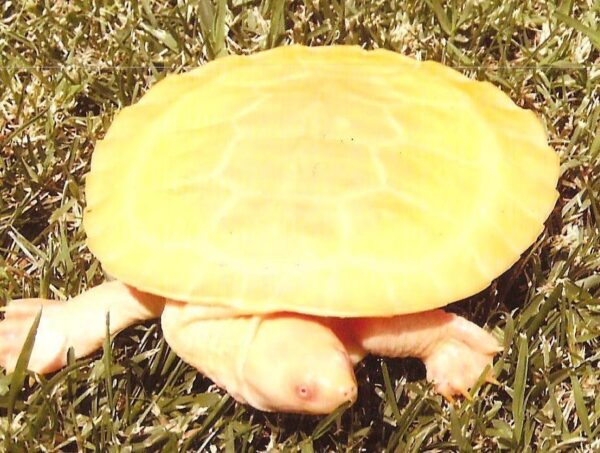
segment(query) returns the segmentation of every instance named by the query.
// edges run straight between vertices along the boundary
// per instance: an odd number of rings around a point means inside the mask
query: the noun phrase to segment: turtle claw
[[[502,384],[496,378],[492,370],[491,369],[485,378],[485,382],[498,386],[501,386]]]
[[[473,401],[473,397],[470,394],[467,389],[462,388],[456,389],[453,391],[447,388],[439,389],[434,384],[434,387],[438,393],[440,393],[442,397],[452,405],[455,405],[457,402],[455,395],[460,395],[468,401]]]
[[[451,404],[454,405],[456,402],[455,398],[453,396],[450,392],[440,392],[443,397]]]
[[[469,401],[473,401],[473,398],[467,389],[463,388],[459,388],[458,391],[465,399]]]

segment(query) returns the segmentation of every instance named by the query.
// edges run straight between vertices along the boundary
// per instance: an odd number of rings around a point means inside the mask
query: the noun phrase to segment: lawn
[[[360,387],[358,403],[326,417],[268,414],[238,404],[175,356],[166,345],[156,321],[125,330],[94,356],[72,362],[65,370],[49,376],[0,373],[0,451],[200,451],[262,451],[266,450],[341,451],[600,451],[600,75],[600,4],[591,0],[406,0],[266,0],[192,1],[12,0],[0,4],[0,305],[15,297],[69,298],[105,280],[101,267],[86,248],[82,221],[85,178],[94,144],[105,132],[117,110],[132,103],[166,73],[186,71],[222,55],[248,53],[293,42],[312,45],[359,44],[367,48],[385,47],[417,58],[439,60],[473,78],[494,82],[518,104],[538,113],[561,160],[560,197],[543,233],[517,264],[483,292],[449,307],[493,331],[505,346],[494,365],[501,386],[486,384],[473,389],[474,400],[448,404],[424,381],[424,368],[418,361],[368,358],[356,370]]]

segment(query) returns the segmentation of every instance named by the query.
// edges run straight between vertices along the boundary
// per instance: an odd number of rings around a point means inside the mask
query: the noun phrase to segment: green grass
[[[358,367],[359,399],[355,405],[324,418],[262,413],[235,403],[180,360],[167,348],[156,322],[128,329],[91,358],[74,361],[64,370],[46,377],[30,374],[0,375],[0,450],[23,451],[93,450],[97,451],[196,450],[212,445],[227,451],[253,451],[269,449],[367,451],[498,451],[600,451],[600,412],[600,172],[600,30],[600,6],[592,0],[467,0],[438,1],[283,0],[177,1],[114,1],[86,0],[33,2],[12,0],[0,6],[0,301],[23,297],[68,298],[104,280],[101,268],[86,248],[81,222],[84,199],[84,178],[94,144],[105,132],[115,111],[137,100],[151,85],[168,73],[183,71],[228,53],[248,53],[291,42],[311,44],[354,43],[370,47],[384,47],[421,58],[441,61],[474,78],[492,81],[520,105],[538,112],[561,159],[560,199],[547,224],[547,229],[521,260],[486,291],[450,308],[494,329],[506,347],[494,366],[503,385],[477,387],[474,401],[448,405],[425,384],[423,367],[418,361],[369,359]]]

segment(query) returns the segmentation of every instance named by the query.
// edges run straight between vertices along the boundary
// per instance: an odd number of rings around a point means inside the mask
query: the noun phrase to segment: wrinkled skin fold
[[[76,357],[84,357],[100,347],[105,337],[107,312],[110,316],[110,333],[115,334],[127,327],[141,321],[160,317],[165,338],[174,351],[182,358],[227,391],[237,400],[262,410],[318,414],[329,413],[341,404],[356,401],[357,386],[352,367],[368,353],[391,357],[417,357],[424,361],[427,369],[427,379],[433,382],[436,390],[450,400],[457,394],[468,396],[468,390],[478,379],[500,349],[497,341],[486,331],[461,317],[439,310],[382,318],[329,318],[288,313],[277,313],[262,315],[226,316],[215,311],[209,318],[202,306],[171,301],[136,290],[117,281],[100,285],[66,302],[37,299],[14,300],[5,308],[5,319],[0,322],[0,364],[9,371],[13,370],[28,331],[40,308],[42,315],[28,369],[41,373],[53,372],[66,365],[66,355],[69,347],[73,347]],[[485,377],[490,382],[496,381],[491,373]]]

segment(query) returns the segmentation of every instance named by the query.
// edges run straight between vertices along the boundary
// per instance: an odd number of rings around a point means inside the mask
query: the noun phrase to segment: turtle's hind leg
[[[501,349],[499,344],[493,336],[475,324],[459,316],[439,310],[384,318],[360,318],[352,321],[355,340],[368,352],[378,355],[393,357],[418,357],[425,363],[427,370],[427,379],[433,382],[435,389],[449,400],[453,400],[453,395],[460,394],[468,398],[468,389],[473,386],[486,367],[492,364],[493,358]],[[488,382],[496,382],[492,372],[487,377]]]
[[[48,373],[59,369],[66,365],[66,356],[68,348],[73,347],[76,357],[86,356],[100,347],[106,335],[106,314],[110,313],[110,333],[114,334],[136,322],[160,316],[164,303],[164,299],[138,291],[120,282],[116,281],[103,284],[91,289],[67,302],[62,302],[44,299],[28,299],[12,300],[4,310],[4,320],[0,321],[0,364],[10,371],[14,369],[26,337],[37,314],[42,312],[28,369],[41,373]]]

